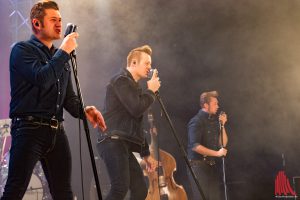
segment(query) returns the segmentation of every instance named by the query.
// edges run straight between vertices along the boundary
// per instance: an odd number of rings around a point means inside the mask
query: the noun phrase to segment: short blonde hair
[[[209,104],[209,101],[210,103],[212,97],[217,98],[219,96],[217,91],[210,91],[206,92],[203,92],[200,96],[200,104],[201,108],[203,108],[205,103]]]
[[[139,63],[140,59],[140,56],[142,52],[148,54],[150,57],[152,54],[152,50],[150,46],[148,45],[144,45],[140,47],[138,47],[136,48],[131,50],[128,55],[127,58],[127,66],[130,66],[131,63],[134,58],[136,58]]]

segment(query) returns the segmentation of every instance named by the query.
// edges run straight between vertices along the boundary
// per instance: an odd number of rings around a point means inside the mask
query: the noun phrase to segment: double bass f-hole
[[[149,109],[148,114],[148,120],[150,127],[151,140],[150,149],[150,153],[153,158],[158,161],[158,168],[153,172],[149,173],[145,171],[145,174],[147,174],[149,181],[149,185],[148,194],[145,200],[186,200],[187,196],[185,191],[181,185],[177,185],[173,177],[173,173],[176,169],[176,162],[172,155],[163,150],[159,148],[158,136],[158,132],[156,127],[154,123],[154,118],[151,109]]]

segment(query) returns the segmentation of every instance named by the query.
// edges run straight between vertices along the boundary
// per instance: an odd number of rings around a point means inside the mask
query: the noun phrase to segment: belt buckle
[[[210,160],[209,163],[210,167],[211,166],[215,165],[215,161],[214,160]]]
[[[203,157],[203,161],[209,165],[210,166],[214,166],[216,164],[215,160],[212,160],[205,157]]]
[[[214,160],[207,160],[207,162],[210,166],[214,166],[216,164]]]
[[[58,129],[58,127],[59,123],[57,119],[50,119],[50,127],[54,129]]]
[[[115,135],[110,136],[111,139],[120,139],[119,136]]]

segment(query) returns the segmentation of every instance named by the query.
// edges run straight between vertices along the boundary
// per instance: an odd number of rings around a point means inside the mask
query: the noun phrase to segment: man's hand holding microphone
[[[158,91],[161,85],[161,81],[159,81],[158,73],[157,69],[153,69],[153,73],[151,79],[148,81],[147,82],[148,89],[152,91],[156,94],[158,94]]]
[[[64,39],[62,42],[62,43],[59,48],[63,50],[69,54],[74,51],[77,47],[78,46],[76,40],[79,36],[80,35],[76,32],[75,32],[68,34]]]
[[[77,26],[75,24],[69,23],[68,22],[64,36],[64,40],[62,42],[61,46],[59,48],[63,50],[69,54],[75,55],[75,49],[78,47],[76,39],[80,36],[79,35],[76,31],[77,31]]]

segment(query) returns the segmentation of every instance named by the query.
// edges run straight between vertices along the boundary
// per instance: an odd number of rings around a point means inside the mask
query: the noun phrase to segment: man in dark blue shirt
[[[144,134],[142,126],[143,116],[144,112],[151,106],[155,99],[155,92],[160,88],[160,83],[156,69],[152,77],[147,83],[148,89],[144,91],[140,88],[138,81],[146,78],[151,68],[151,59],[152,49],[147,45],[133,49],[128,55],[127,60],[127,67],[121,70],[122,71],[113,77],[107,87],[105,100],[104,115],[107,125],[107,130],[101,137],[97,146],[99,154],[105,162],[111,183],[111,189],[105,200],[123,200],[128,190],[130,190],[131,199],[141,200],[146,198],[147,194],[147,188],[144,180],[143,173],[139,164],[133,153],[138,152],[143,159],[150,173],[157,167],[157,162],[150,156],[149,147]]]
[[[216,163],[218,157],[226,156],[227,150],[223,147],[226,147],[228,140],[224,125],[227,121],[227,116],[224,112],[218,116],[216,115],[219,107],[218,104],[218,94],[215,90],[210,92],[205,92],[200,95],[200,102],[201,108],[197,114],[191,119],[188,125],[188,155],[192,167],[202,188],[207,200],[217,200],[221,199],[220,192],[220,180]],[[193,185],[193,199],[200,199],[198,189]],[[193,179],[191,179],[191,183],[195,183]],[[220,134],[220,130],[222,130],[222,135]],[[221,139],[223,139],[223,143],[221,143]]]
[[[57,4],[52,1],[42,1],[37,3],[32,7],[30,16],[33,30],[33,34],[30,40],[17,43],[13,48],[11,53],[10,62],[11,97],[10,110],[12,143],[10,151],[9,169],[7,182],[1,200],[17,200],[22,199],[29,183],[34,166],[40,160],[48,182],[51,194],[54,200],[72,200],[73,196],[71,186],[71,155],[68,141],[63,126],[63,107],[73,116],[78,118],[82,118],[79,100],[75,94],[72,86],[70,68],[68,62],[70,58],[70,54],[77,46],[76,40],[78,33],[72,33],[65,37],[62,43],[58,49],[53,46],[53,41],[61,38],[62,25],[60,12]],[[98,125],[104,130],[106,127],[101,113],[93,106],[86,106],[85,111],[87,117],[95,127]]]

